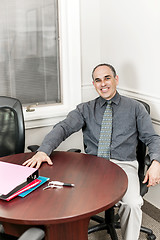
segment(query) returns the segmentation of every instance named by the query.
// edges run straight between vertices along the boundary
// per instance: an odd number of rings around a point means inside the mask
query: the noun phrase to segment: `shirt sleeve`
[[[139,135],[139,139],[143,142],[145,143],[148,148],[148,150],[151,161],[156,160],[160,162],[160,136],[157,134],[156,133],[153,127],[153,126],[150,115],[149,114],[143,105],[141,103],[138,105],[137,124]]]
[[[64,120],[55,125],[51,131],[47,134],[38,150],[38,151],[42,151],[46,153],[49,156],[53,150],[55,150],[60,144],[63,141],[67,138],[72,134],[78,131],[82,128],[84,124],[84,120],[82,110],[81,112],[82,107],[79,107],[82,105],[78,105],[76,109],[70,112]]]

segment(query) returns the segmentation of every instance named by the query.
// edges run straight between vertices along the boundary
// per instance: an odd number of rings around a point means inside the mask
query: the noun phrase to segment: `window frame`
[[[80,39],[80,11],[79,0],[68,0],[70,1],[62,0],[58,0],[59,27],[59,45],[60,67],[61,94],[62,102],[57,104],[51,104],[39,106],[35,106],[35,111],[30,112],[26,112],[26,106],[23,107],[23,109],[25,124],[26,129],[52,125],[53,123],[53,118],[64,118],[71,109],[75,108],[75,106],[81,102],[81,62]]]

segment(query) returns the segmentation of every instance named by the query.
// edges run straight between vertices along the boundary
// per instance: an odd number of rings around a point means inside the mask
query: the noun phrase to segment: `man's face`
[[[107,100],[110,100],[116,93],[116,88],[118,84],[118,77],[116,74],[115,78],[112,71],[109,67],[105,66],[98,66],[94,72],[93,77],[93,84],[96,90],[101,97]]]

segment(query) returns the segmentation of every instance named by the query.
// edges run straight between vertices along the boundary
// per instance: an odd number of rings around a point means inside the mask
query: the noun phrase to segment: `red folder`
[[[20,194],[34,187],[40,183],[42,181],[38,179],[33,180],[31,183],[30,183],[16,192],[4,200],[9,201]]]

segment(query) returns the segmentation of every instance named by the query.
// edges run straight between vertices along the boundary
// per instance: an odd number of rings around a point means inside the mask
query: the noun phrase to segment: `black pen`
[[[70,183],[66,183],[58,181],[51,181],[51,183],[50,181],[48,185],[54,185],[61,186],[74,187],[75,185]]]

